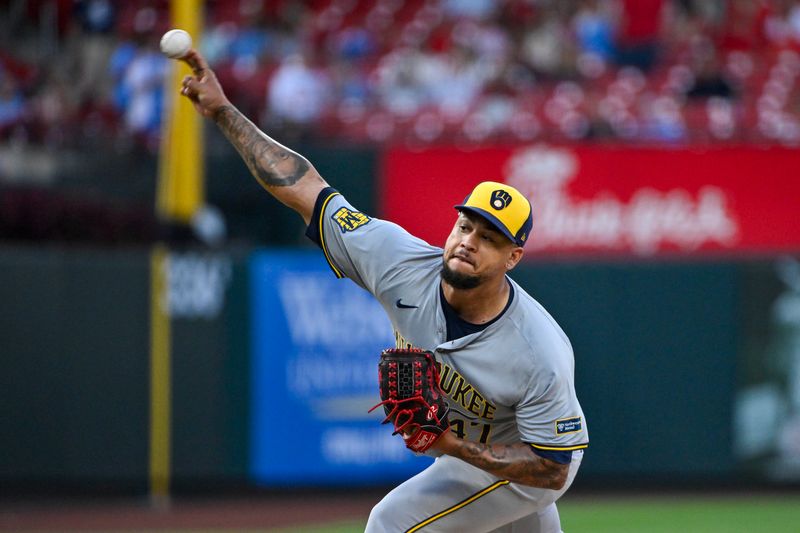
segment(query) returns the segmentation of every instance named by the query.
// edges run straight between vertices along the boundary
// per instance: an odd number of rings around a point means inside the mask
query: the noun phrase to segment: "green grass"
[[[333,525],[325,526],[301,528],[295,528],[271,530],[264,533],[363,533],[365,524],[365,522],[357,522],[349,521]]]
[[[685,497],[669,497],[619,500],[615,499],[601,500],[565,500],[559,507],[564,531],[570,533],[626,533],[630,532],[665,533],[800,533],[800,497],[778,497],[774,499],[767,497],[733,497],[711,498],[701,496],[694,498]]]
[[[800,533],[800,495],[794,496],[779,495],[773,497],[760,495],[751,497],[735,496],[726,497],[690,496],[638,497],[630,498],[602,497],[595,498],[585,497],[565,498],[559,505],[563,530],[567,533],[759,533]],[[364,522],[348,522],[327,526],[270,530],[270,533],[363,533]]]
[[[800,493],[754,493],[747,495],[672,494],[608,495],[567,494],[559,503],[562,528],[567,533],[800,533]],[[276,528],[253,526],[241,528],[210,527],[158,528],[162,533],[363,533],[366,516],[360,518],[327,523],[323,525],[313,525]],[[0,514],[0,531],[33,531],[29,528],[14,527],[13,513]],[[122,533],[141,533],[157,530],[132,527],[110,527],[102,531]],[[65,528],[37,529],[41,533],[61,533]],[[78,530],[77,526],[69,531],[101,531],[97,527]],[[3,518],[12,519],[4,528]],[[308,520],[313,520],[313,510],[308,513]],[[461,533],[475,533],[464,529]],[[93,515],[87,514],[87,520]],[[312,501],[309,508],[313,509]]]

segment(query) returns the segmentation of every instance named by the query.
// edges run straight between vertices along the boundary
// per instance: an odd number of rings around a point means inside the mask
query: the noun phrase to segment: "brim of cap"
[[[500,220],[490,213],[482,209],[473,206],[461,205],[456,205],[454,209],[465,210],[480,216],[488,221],[499,231],[504,235],[513,243],[521,247],[521,245]]]

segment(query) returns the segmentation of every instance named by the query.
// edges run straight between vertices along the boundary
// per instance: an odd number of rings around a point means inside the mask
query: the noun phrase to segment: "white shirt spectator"
[[[141,48],[129,65],[124,75],[123,82],[130,96],[128,106],[125,110],[125,122],[130,131],[141,133],[154,133],[158,131],[162,106],[164,78],[168,66],[164,57],[155,50]]]
[[[268,103],[271,114],[276,117],[300,124],[308,124],[321,117],[331,93],[330,84],[326,78],[307,66],[303,58],[299,55],[289,55],[275,72],[270,81],[268,91]]]

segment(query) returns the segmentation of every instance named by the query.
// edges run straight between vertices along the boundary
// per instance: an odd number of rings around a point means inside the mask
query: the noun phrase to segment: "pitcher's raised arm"
[[[193,75],[184,77],[180,94],[190,99],[199,113],[215,122],[226,137],[236,149],[257,181],[271,194],[283,203],[298,212],[303,218],[306,224],[310,221],[318,194],[328,185],[306,158],[279,143],[267,135],[241,113],[227,98],[217,78],[202,55],[193,48],[183,59],[193,69]]]

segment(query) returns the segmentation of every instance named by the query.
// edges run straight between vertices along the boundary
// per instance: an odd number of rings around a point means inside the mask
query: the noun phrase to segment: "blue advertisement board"
[[[336,279],[319,251],[260,251],[251,256],[250,269],[252,341],[252,431],[250,472],[255,482],[263,485],[320,484],[334,485],[381,484],[406,479],[431,464],[429,458],[416,456],[405,447],[400,437],[391,435],[391,427],[379,424],[384,416],[381,407],[368,414],[369,408],[378,403],[377,364],[380,351],[395,344],[392,327],[379,303],[368,293],[350,281]]]

